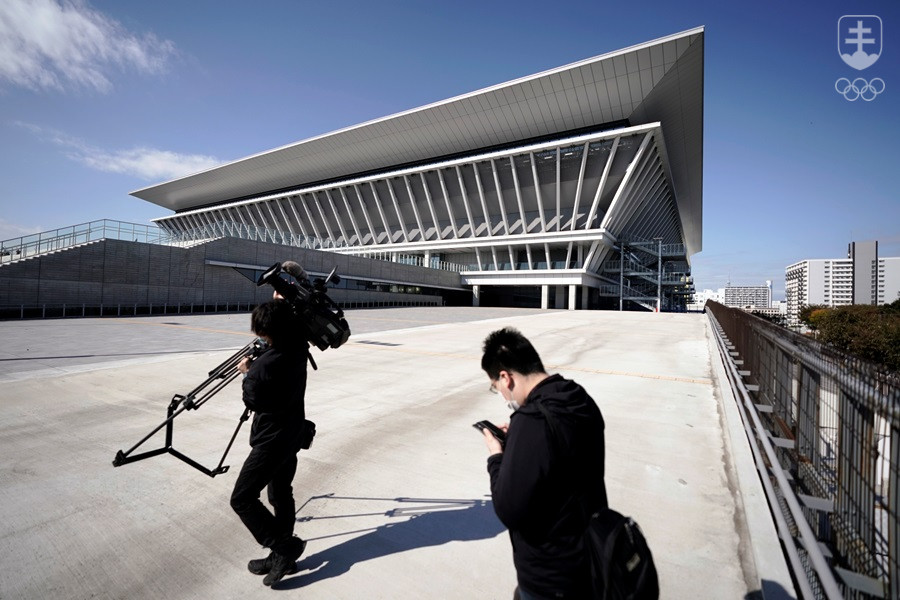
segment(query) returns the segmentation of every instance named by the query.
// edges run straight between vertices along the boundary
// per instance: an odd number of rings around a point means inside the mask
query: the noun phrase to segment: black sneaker
[[[273,550],[266,558],[257,559],[253,559],[248,562],[248,570],[255,575],[266,575],[271,571],[273,559],[275,554]],[[293,574],[297,572],[296,565],[292,570],[286,574]]]
[[[272,565],[272,561],[274,554],[273,550],[266,558],[258,559],[253,559],[248,562],[248,570],[255,575],[265,575],[270,572]]]
[[[270,556],[271,558],[271,566],[263,581],[264,585],[270,586],[279,581],[286,575],[297,572],[296,561],[304,552],[306,545],[306,541],[298,538],[292,538],[292,542],[290,550],[285,554],[273,551]]]

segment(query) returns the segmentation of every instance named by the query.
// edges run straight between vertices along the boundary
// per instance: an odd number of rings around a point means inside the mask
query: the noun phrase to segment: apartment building
[[[771,307],[772,287],[772,282],[767,280],[765,286],[726,286],[724,289],[724,304],[729,307],[744,308],[748,307],[767,308]]]
[[[878,241],[850,242],[847,258],[829,259],[806,259],[788,266],[785,271],[788,326],[799,327],[799,311],[806,305],[820,305],[833,307],[857,304],[886,304],[897,300],[900,295],[900,257],[878,258]]]

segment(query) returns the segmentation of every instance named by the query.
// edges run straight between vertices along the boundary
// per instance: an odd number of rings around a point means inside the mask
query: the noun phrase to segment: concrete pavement
[[[770,566],[758,557],[781,551],[759,507],[760,492],[747,463],[746,440],[729,420],[731,393],[721,385],[705,315],[450,308],[411,308],[347,312],[353,335],[343,348],[314,354],[320,370],[310,372],[306,410],[319,429],[312,449],[302,453],[294,487],[298,505],[296,533],[310,541],[297,573],[271,591],[246,570],[246,560],[263,554],[228,506],[229,495],[248,446],[246,425],[225,461],[233,470],[212,479],[168,454],[115,468],[110,464],[118,449],[128,449],[162,421],[171,395],[193,389],[212,368],[250,340],[248,315],[167,316],[138,318],[0,322],[0,408],[0,598],[262,598],[280,594],[309,598],[510,598],[516,583],[508,536],[491,507],[483,441],[470,425],[481,418],[503,423],[509,413],[501,399],[487,392],[488,381],[479,368],[481,340],[492,330],[510,324],[532,339],[549,370],[580,381],[598,402],[607,424],[607,485],[612,507],[635,517],[649,539],[659,571],[663,598],[743,598],[760,590],[760,581],[784,578],[780,565]],[[174,447],[208,467],[217,464],[241,414],[240,386],[234,383],[197,410],[175,418]],[[163,445],[161,432],[134,453]]]

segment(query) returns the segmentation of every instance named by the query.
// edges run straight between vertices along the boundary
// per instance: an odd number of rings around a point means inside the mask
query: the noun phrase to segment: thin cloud
[[[163,72],[167,62],[175,53],[175,46],[171,41],[158,39],[154,34],[135,34],[126,30],[121,24],[88,6],[83,0],[3,0],[0,4],[0,80],[37,91],[85,88],[104,93],[113,88],[109,72],[115,68],[153,74]]]
[[[0,219],[0,240],[8,240],[26,236],[43,231],[44,229],[39,226],[27,226],[9,222],[3,219]]]
[[[139,147],[123,150],[105,150],[59,131],[17,121],[17,126],[27,129],[41,139],[62,148],[68,158],[98,171],[128,175],[147,181],[169,180],[202,171],[220,165],[223,161],[211,156],[196,154],[186,154],[146,147]]]
[[[108,152],[84,146],[76,154],[70,155],[73,159],[97,170],[134,176],[146,180],[168,180],[202,171],[218,165],[223,162],[211,156],[184,154],[168,151],[142,147],[114,152]]]

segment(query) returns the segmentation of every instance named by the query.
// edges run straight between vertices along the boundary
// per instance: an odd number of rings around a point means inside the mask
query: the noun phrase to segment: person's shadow
[[[385,512],[322,517],[298,518],[298,522],[326,518],[331,519],[364,516],[384,515],[390,518],[409,517],[404,520],[389,522],[370,530],[341,532],[330,537],[368,531],[368,533],[341,543],[304,558],[297,564],[298,573],[275,584],[273,589],[294,589],[346,573],[356,563],[418,548],[441,545],[453,541],[472,541],[492,538],[506,530],[495,514],[491,500],[487,499],[464,500],[400,498],[357,498],[361,500],[382,500],[408,504]],[[331,494],[310,498],[336,498]]]

